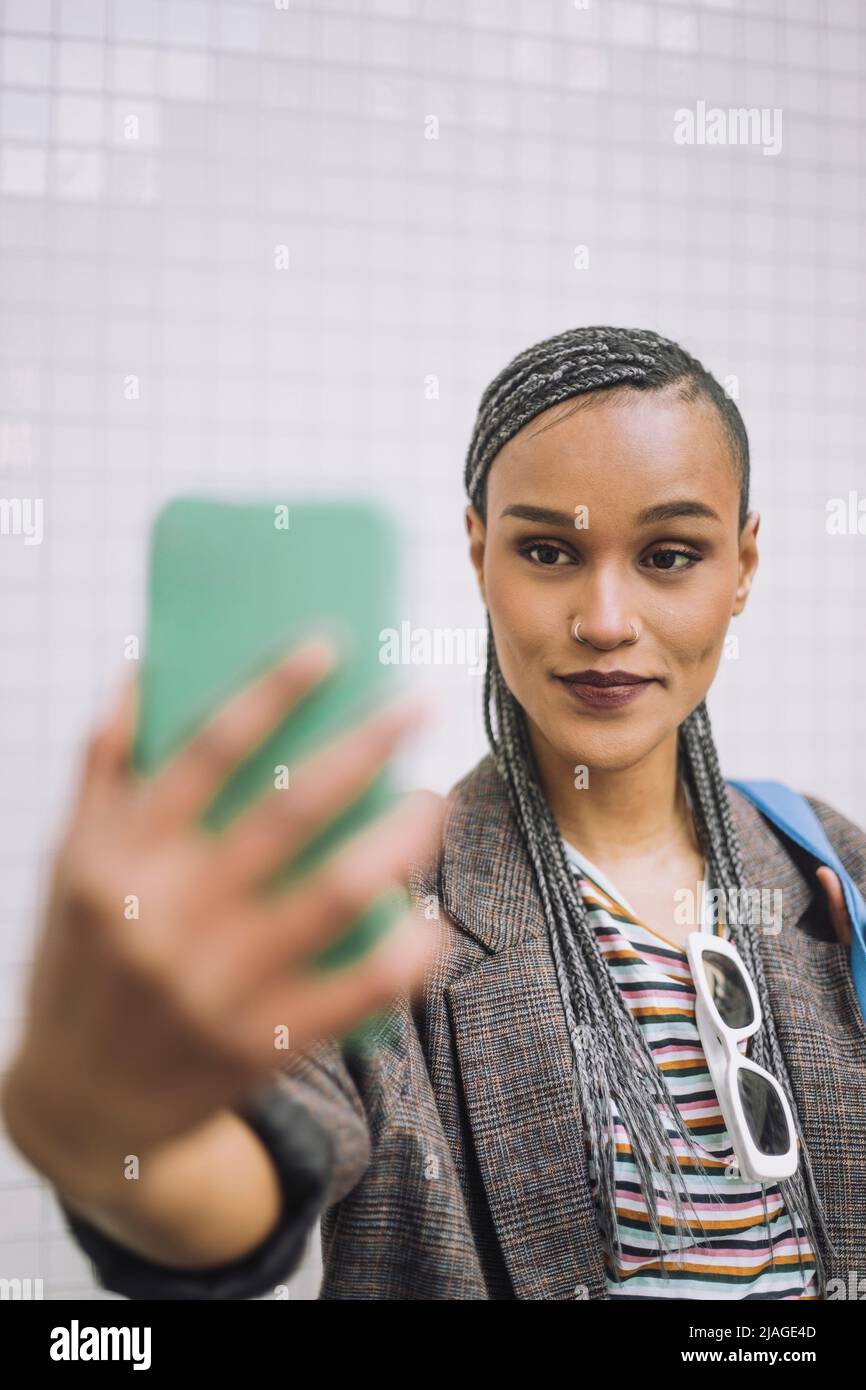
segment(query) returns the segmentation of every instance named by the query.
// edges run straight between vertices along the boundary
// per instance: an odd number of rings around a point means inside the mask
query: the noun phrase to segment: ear
[[[757,538],[760,522],[760,514],[754,511],[749,513],[740,535],[739,544],[738,581],[732,608],[732,616],[738,615],[744,609],[759,561]]]
[[[484,556],[486,540],[486,529],[485,524],[474,505],[470,504],[465,509],[464,516],[467,533],[470,539],[469,553],[471,561],[476,573],[476,577],[481,597],[486,607],[486,597],[484,579]]]

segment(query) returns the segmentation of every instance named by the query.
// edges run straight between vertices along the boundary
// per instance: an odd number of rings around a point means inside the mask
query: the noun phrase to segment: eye
[[[532,561],[536,566],[551,568],[558,567],[558,561],[560,557],[571,563],[571,558],[568,552],[552,542],[535,542],[518,547],[520,554],[529,557],[536,552],[547,557],[541,560]]]
[[[569,552],[553,541],[531,541],[518,546],[518,553],[527,558],[536,567],[553,568],[571,565],[577,562]],[[660,546],[647,558],[655,572],[664,574],[682,572],[691,568],[705,557],[690,548],[675,548],[671,546]]]
[[[662,564],[651,566],[659,572],[681,572],[691,568],[693,564],[701,561],[704,557],[694,551],[667,547],[660,547],[649,556],[650,561],[656,561],[660,557],[664,558]],[[686,563],[680,564],[676,563],[678,557]]]

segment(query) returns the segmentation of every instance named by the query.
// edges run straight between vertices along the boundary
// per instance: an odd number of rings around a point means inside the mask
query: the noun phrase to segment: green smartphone
[[[151,538],[147,629],[141,669],[133,764],[142,775],[155,773],[225,701],[292,648],[314,634],[331,634],[340,655],[335,667],[229,777],[201,820],[203,827],[217,836],[253,801],[275,787],[290,787],[295,764],[400,691],[396,666],[384,659],[389,631],[401,631],[401,580],[397,525],[385,509],[366,500],[230,501],[191,496],[171,499],[156,517]],[[262,886],[272,892],[308,872],[397,799],[392,770],[387,763],[363,792]],[[407,889],[395,884],[314,962],[323,969],[343,967],[363,955],[411,904]],[[384,1014],[377,1014],[342,1038],[351,1049],[377,1045]]]

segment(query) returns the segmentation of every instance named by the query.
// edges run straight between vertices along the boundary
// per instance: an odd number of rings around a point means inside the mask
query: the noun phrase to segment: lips
[[[571,696],[585,707],[600,709],[614,709],[637,700],[654,683],[656,678],[639,676],[633,673],[621,671],[607,672],[592,671],[556,677]]]
[[[570,684],[577,684],[594,686],[600,688],[620,687],[648,682],[654,678],[641,676],[627,671],[617,670],[610,672],[604,672],[592,670],[580,673],[571,673],[557,678]]]

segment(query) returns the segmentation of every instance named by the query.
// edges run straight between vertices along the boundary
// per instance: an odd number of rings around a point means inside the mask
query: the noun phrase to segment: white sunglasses
[[[716,1094],[733,1144],[740,1176],[761,1183],[791,1176],[797,1171],[799,1154],[791,1106],[778,1081],[770,1073],[740,1053],[737,1043],[757,1032],[763,1019],[755,986],[734,944],[724,938],[695,930],[687,937],[687,952],[696,991],[696,1021]]]

